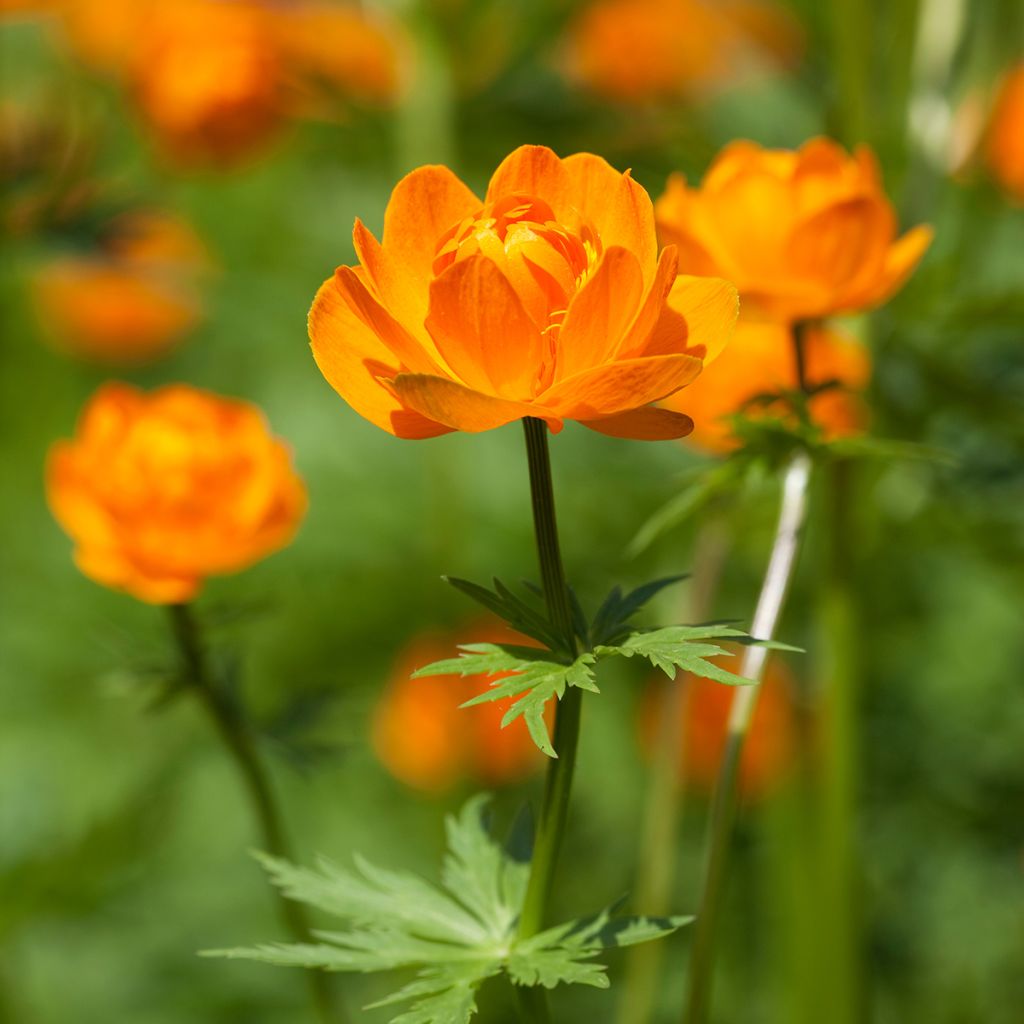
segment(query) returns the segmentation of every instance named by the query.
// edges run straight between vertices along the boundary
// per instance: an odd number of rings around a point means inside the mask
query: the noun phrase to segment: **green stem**
[[[513,985],[517,995],[519,1014],[523,1024],[552,1024],[552,1017],[548,1005],[545,990],[539,987]]]
[[[216,687],[210,673],[199,627],[191,607],[186,604],[169,605],[171,626],[188,682],[205,709],[223,744],[234,762],[247,793],[262,836],[262,844],[266,851],[279,858],[293,859],[283,820],[251,734],[234,704]],[[318,1019],[324,1024],[334,1024],[342,1019],[328,976],[320,971],[306,971],[310,994]],[[300,943],[315,942],[303,905],[277,894],[278,909],[282,922],[295,940]]]
[[[737,687],[733,697],[726,741],[713,798],[705,871],[691,954],[690,977],[683,1017],[684,1024],[705,1024],[709,1017],[712,990],[716,934],[721,915],[732,833],[737,811],[739,768],[744,743],[755,710],[759,685]],[[774,636],[791,580],[804,518],[811,463],[807,453],[799,452],[792,457],[784,474],[782,503],[774,543],[751,627],[752,636],[760,640],[771,640]],[[753,644],[745,649],[739,673],[760,683],[768,653],[765,647]]]
[[[689,688],[685,681],[664,677],[658,680],[660,717],[656,734],[642,825],[634,903],[635,913],[664,917],[669,913],[678,853],[678,830],[683,807],[683,790],[680,769],[680,755],[685,738],[683,727]],[[648,1024],[654,1011],[660,971],[665,955],[666,943],[651,942],[636,945],[629,950],[618,1016],[619,1024]],[[707,616],[728,546],[728,534],[719,519],[713,519],[698,533],[693,558],[693,568],[683,621],[700,621]]]
[[[525,938],[535,934],[543,928],[566,826],[579,735],[582,690],[569,686],[557,706],[553,740],[556,757],[549,762],[526,895],[519,925],[519,935]],[[527,449],[534,525],[544,593],[549,616],[570,655],[576,655],[577,645],[558,539],[546,425],[541,419],[525,418],[523,422]]]

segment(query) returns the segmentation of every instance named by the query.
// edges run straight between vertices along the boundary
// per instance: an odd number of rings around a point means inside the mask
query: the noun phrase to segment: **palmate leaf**
[[[509,856],[489,834],[482,819],[487,797],[477,796],[447,823],[448,848],[439,888],[414,875],[386,870],[357,859],[355,871],[341,868],[323,859],[316,870],[300,868],[275,858],[261,857],[271,879],[287,896],[336,915],[347,923],[346,930],[317,932],[318,944],[278,944],[210,951],[202,955],[254,960],[276,965],[340,971],[374,972],[413,967],[417,972],[415,980],[368,1008],[404,1007],[390,1024],[467,1024],[476,1012],[476,992],[486,979],[503,972],[518,985],[584,984],[604,988],[609,985],[603,964],[593,962],[602,950],[658,938],[689,922],[690,918],[615,918],[607,910],[587,920],[567,923],[524,940],[515,933],[525,894],[528,865]]]
[[[568,685],[598,693],[592,667],[596,660],[594,653],[584,653],[568,664],[553,660],[552,651],[510,645],[484,644],[460,645],[461,655],[434,663],[413,672],[413,678],[442,675],[471,675],[498,676],[489,689],[461,705],[468,707],[488,702],[513,698],[513,702],[502,719],[502,727],[506,726],[519,717],[523,717],[534,743],[549,757],[557,756],[551,743],[544,717],[546,703],[553,698],[560,699]]]

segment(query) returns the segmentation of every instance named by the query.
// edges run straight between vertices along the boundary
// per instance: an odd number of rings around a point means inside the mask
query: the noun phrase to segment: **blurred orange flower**
[[[667,407],[690,415],[696,426],[689,440],[714,452],[725,452],[736,445],[727,417],[740,413],[751,417],[766,413],[778,415],[780,410],[774,406],[743,407],[756,396],[799,387],[791,327],[771,322],[752,322],[741,317],[732,341],[714,363],[688,388],[664,401]],[[803,341],[805,381],[810,386],[834,382],[839,386],[821,391],[808,401],[811,417],[829,439],[857,434],[866,426],[866,407],[857,392],[864,390],[870,377],[870,359],[867,348],[836,330],[816,325],[806,328]]]
[[[999,93],[988,130],[985,149],[988,165],[994,177],[1007,192],[1019,202],[1024,202],[1024,61],[1006,75]]]
[[[789,62],[798,55],[802,42],[799,25],[779,6],[748,0],[599,0],[585,6],[571,27],[570,62],[579,78],[594,91],[609,98],[630,102],[672,98],[726,82],[751,58],[769,56]]]
[[[397,56],[393,34],[352,6],[314,0],[283,5],[264,0],[186,0],[61,0],[66,31],[75,51],[88,63],[124,81],[163,150],[178,162],[209,162],[225,165],[249,158],[270,143],[288,118],[308,111],[311,89],[325,85],[347,97],[375,102],[391,99],[397,87]]]
[[[785,779],[794,762],[796,742],[796,714],[793,702],[794,682],[785,664],[775,657],[768,661],[751,727],[746,737],[740,768],[740,781],[743,792],[752,797],[764,796]],[[686,675],[671,685],[685,685],[686,691],[682,703],[682,741],[679,766],[680,773],[701,790],[710,793],[717,781],[726,740],[733,693],[732,687],[711,680]],[[664,713],[664,686],[651,685],[640,710],[640,731],[645,747],[653,741],[660,715]],[[714,659],[724,667],[735,670],[734,657]]]
[[[411,673],[425,665],[451,656],[456,643],[530,643],[504,627],[478,623],[451,636],[427,634],[414,639],[399,656],[373,715],[372,740],[376,755],[392,775],[408,785],[429,792],[441,792],[464,780],[489,786],[514,782],[536,771],[543,761],[521,718],[501,729],[501,721],[512,698],[461,709],[461,704],[486,690],[498,679],[508,676],[439,676],[411,679]]]
[[[895,213],[885,195],[875,159],[866,147],[859,148],[852,157],[830,140],[818,138],[795,150],[768,150],[746,140],[729,144],[716,159],[699,188],[689,188],[681,176],[674,176],[656,206],[657,225],[664,243],[678,245],[681,269],[693,274],[720,274],[737,284],[746,314],[791,321],[865,310],[883,301],[903,284],[931,242],[931,228],[919,225],[897,240]]]
[[[568,418],[606,434],[647,439],[683,436],[692,426],[686,417],[648,405],[689,384],[729,338],[737,314],[735,288],[722,280],[677,276],[676,248],[669,246],[658,256],[652,206],[643,187],[590,153],[563,159],[545,147],[525,146],[514,151],[496,170],[482,202],[448,168],[428,165],[410,173],[394,188],[386,213],[381,243],[357,219],[353,238],[360,265],[339,267],[318,291],[309,316],[313,354],[326,379],[358,413],[400,438],[426,438],[454,430],[479,432],[528,416],[544,418],[556,432]]]
[[[37,314],[59,347],[78,356],[95,361],[121,365],[137,365],[162,356],[198,322],[201,312],[198,281],[211,266],[205,247],[187,224],[165,213],[141,211],[123,215],[112,223],[100,248],[87,255],[62,257],[42,266],[33,274],[32,285]]]
[[[75,563],[91,579],[157,605],[192,600],[207,576],[237,572],[290,542],[306,509],[305,487],[293,469],[288,447],[272,435],[260,410],[249,403],[225,398],[184,385],[168,386],[147,394],[125,384],[111,383],[101,388],[86,405],[73,440],[58,442],[51,448],[46,475],[48,501],[57,520],[75,543]]]

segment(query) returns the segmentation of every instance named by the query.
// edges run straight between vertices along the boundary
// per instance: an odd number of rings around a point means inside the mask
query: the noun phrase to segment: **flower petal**
[[[655,276],[649,288],[641,306],[627,332],[616,354],[617,359],[630,358],[644,354],[649,339],[660,318],[677,275],[678,258],[677,249],[674,245],[668,245],[662,251]]]
[[[601,157],[588,153],[577,153],[561,161],[569,178],[573,203],[596,228],[605,247],[621,246],[631,252],[638,260],[646,282],[652,279],[658,257],[653,205],[647,191],[632,178],[629,172],[622,173],[616,170]]]
[[[446,378],[415,374],[400,374],[388,383],[403,404],[425,416],[452,429],[472,433],[485,431],[527,416],[536,416],[547,419],[553,431],[561,430],[561,421],[528,404],[486,395]]]
[[[586,420],[597,419],[633,409],[665,397],[692,381],[700,372],[702,364],[699,358],[684,354],[673,354],[610,362],[559,381],[538,398],[537,403],[561,418]]]
[[[681,438],[688,435],[694,428],[693,420],[687,415],[665,409],[649,406],[645,406],[601,419],[580,421],[582,425],[605,435],[636,440],[665,440]]]
[[[392,267],[399,268],[412,297],[418,300],[417,307],[421,308],[420,323],[426,312],[428,283],[432,276],[432,266],[439,238],[455,224],[479,210],[482,204],[472,191],[448,168],[440,165],[428,165],[416,169],[399,181],[392,193],[385,213],[382,247]]]
[[[327,381],[356,412],[384,430],[403,438],[425,438],[447,433],[449,428],[406,409],[377,379],[381,376],[390,377],[400,372],[399,362],[394,354],[352,309],[339,290],[336,277],[331,277],[319,289],[310,311],[308,328],[314,358]]]
[[[572,192],[572,183],[562,160],[548,147],[533,145],[524,145],[516,149],[503,160],[490,179],[485,202],[490,203],[506,195],[521,193],[546,200],[553,209],[560,222],[566,219],[574,206]]]
[[[677,352],[686,352],[699,357],[706,363],[715,359],[732,336],[739,311],[739,301],[736,289],[731,283],[718,278],[695,277],[680,275],[674,281],[661,315],[642,352],[644,356],[662,355]]]
[[[608,361],[621,345],[623,337],[636,316],[643,292],[643,280],[639,263],[633,253],[616,245],[606,250],[599,264],[572,299],[558,335],[556,379],[563,379]]]
[[[509,398],[529,398],[542,365],[545,344],[540,332],[525,310],[518,295],[502,271],[487,256],[477,255],[455,263],[431,283],[429,310],[426,324],[443,358],[456,376],[471,388]]]
[[[914,270],[933,240],[934,232],[929,225],[919,225],[909,231],[891,245],[887,253],[881,278],[870,299],[872,304],[883,301],[900,288]]]
[[[357,270],[342,265],[335,270],[336,288],[354,313],[395,357],[403,368],[422,373],[440,373],[441,369],[433,358],[414,337],[410,335],[368,291]]]

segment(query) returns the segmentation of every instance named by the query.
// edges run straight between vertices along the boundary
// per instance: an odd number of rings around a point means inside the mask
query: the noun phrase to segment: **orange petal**
[[[677,439],[688,435],[694,428],[693,420],[687,415],[651,406],[645,406],[601,419],[580,421],[584,426],[603,434],[616,437],[639,440],[660,440]]]
[[[563,379],[608,361],[620,346],[629,326],[636,316],[643,292],[643,281],[639,263],[633,253],[616,245],[606,250],[598,266],[572,299],[558,335],[558,356],[557,379]]]
[[[652,202],[646,190],[627,173],[620,173],[602,158],[589,153],[579,153],[567,157],[562,163],[569,178],[573,203],[596,228],[605,247],[621,246],[631,252],[638,260],[646,281],[651,281],[657,261],[657,243]]]
[[[378,380],[379,376],[393,376],[400,371],[397,358],[355,313],[339,291],[336,277],[331,277],[320,287],[310,311],[308,328],[314,357],[325,378],[355,411],[382,429],[403,438],[424,438],[446,433],[449,428],[406,409]]]
[[[872,296],[872,302],[879,302],[889,297],[901,287],[916,267],[933,240],[934,232],[929,225],[920,225],[912,229],[891,245],[886,255],[881,283]]]
[[[382,247],[393,267],[400,268],[407,287],[412,289],[424,316],[427,304],[427,285],[432,276],[431,266],[435,256],[436,244],[441,235],[464,218],[473,215],[483,204],[449,168],[438,165],[427,165],[413,171],[398,182],[391,195],[385,214]]]
[[[541,366],[545,343],[534,322],[526,312],[515,290],[500,269],[486,256],[476,255],[455,263],[431,284],[427,327],[445,361],[455,375],[471,388],[509,398],[529,397]]]
[[[668,245],[662,251],[654,279],[633,322],[616,354],[617,358],[631,358],[642,354],[660,317],[677,276],[678,257],[675,245]]]
[[[538,398],[538,404],[563,418],[584,420],[599,419],[645,405],[671,394],[691,381],[700,373],[702,364],[699,358],[683,354],[673,354],[611,362],[559,381]]]
[[[732,336],[738,315],[739,301],[737,291],[732,284],[717,278],[694,277],[680,274],[673,283],[667,301],[643,351],[643,355],[648,356],[685,352],[698,356],[706,363],[715,359]]]
[[[545,416],[544,412],[528,404],[486,395],[446,378],[414,374],[399,374],[389,384],[403,404],[425,416],[452,429],[473,433],[485,431],[527,416],[539,416],[546,419],[554,431],[562,427],[558,418]]]
[[[491,177],[486,196],[486,202],[490,203],[504,196],[515,193],[521,193],[545,199],[552,207],[559,221],[567,220],[574,206],[571,181],[562,160],[548,147],[533,145],[525,145],[516,149],[503,160]]]
[[[442,372],[431,355],[427,353],[417,339],[411,336],[369,292],[356,270],[342,265],[335,270],[336,289],[351,309],[391,353],[403,368],[422,373],[435,373]]]

